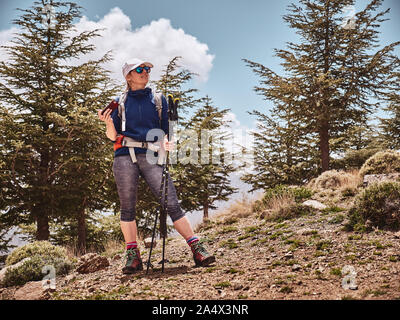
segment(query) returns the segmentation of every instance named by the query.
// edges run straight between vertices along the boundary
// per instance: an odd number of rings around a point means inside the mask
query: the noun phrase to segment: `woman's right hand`
[[[113,122],[113,118],[112,120],[111,114],[112,110],[111,109],[107,109],[103,114],[101,114],[102,110],[98,110],[98,115],[100,120],[105,122],[107,124],[112,124]]]

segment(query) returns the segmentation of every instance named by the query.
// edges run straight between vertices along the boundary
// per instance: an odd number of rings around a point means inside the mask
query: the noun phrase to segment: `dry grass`
[[[356,189],[362,183],[362,179],[359,175],[359,171],[357,169],[349,171],[344,171],[330,170],[324,172],[313,181],[309,184],[314,191],[326,191],[327,189],[339,191],[348,188]]]
[[[225,223],[229,221],[242,218],[246,218],[252,214],[252,206],[255,201],[262,197],[262,193],[256,195],[255,199],[250,198],[247,193],[241,192],[241,198],[236,200],[231,204],[228,208],[217,211],[211,219],[204,219],[202,223],[198,224],[193,232],[198,232],[201,230],[206,230],[211,227],[216,223],[214,222],[220,222]]]
[[[346,189],[356,189],[360,186],[362,185],[363,179],[359,174],[359,170],[358,169],[354,169],[354,170],[347,171],[346,174],[347,179],[343,180],[340,186],[340,190]]]
[[[268,221],[277,219],[283,213],[287,211],[287,209],[292,207],[296,204],[295,199],[292,195],[286,194],[282,195],[281,195],[273,197],[269,202],[267,208],[261,212],[260,217],[261,218],[263,218]]]
[[[238,199],[227,208],[215,214],[214,218],[220,220],[218,219],[231,218],[233,217],[238,218],[245,218],[252,214],[252,204],[258,199],[250,199],[248,195],[246,193],[242,193],[240,199]],[[257,196],[260,197],[260,195]]]
[[[117,253],[119,253],[124,252],[125,248],[125,244],[124,242],[112,239],[109,239],[104,245],[104,254],[109,257],[111,257]]]

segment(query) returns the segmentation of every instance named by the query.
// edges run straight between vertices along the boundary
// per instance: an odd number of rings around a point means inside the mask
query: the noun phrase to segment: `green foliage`
[[[371,226],[377,227],[381,229],[400,230],[400,183],[394,182],[383,182],[381,183],[373,183],[360,194],[357,197],[353,206],[348,212],[349,222],[347,226],[346,225],[347,230],[353,230],[363,232],[369,230]],[[366,225],[367,220],[369,220],[369,225]]]
[[[93,251],[101,253],[105,249],[104,245],[110,240],[123,241],[123,235],[120,226],[120,215],[105,215],[97,213],[98,214],[93,214],[86,220],[86,247]],[[50,223],[50,235],[49,240],[56,245],[69,247],[74,253],[78,254],[78,223],[75,219],[70,221],[67,221],[62,224],[54,223]],[[32,225],[20,225],[22,239],[28,241],[33,241],[35,237],[36,229],[35,225],[31,224]]]
[[[400,152],[395,151],[391,150],[387,150],[378,152],[371,157],[364,163],[359,172],[360,176],[363,176],[367,174],[378,174],[393,173],[395,172],[400,173]]]
[[[378,118],[381,122],[381,127],[383,131],[383,137],[385,140],[387,148],[395,150],[400,150],[400,87],[400,72],[393,72],[392,83],[387,94],[388,102],[389,102],[384,110],[390,117],[384,118]]]
[[[102,67],[110,58],[110,52],[97,59],[82,63],[88,54],[96,49],[90,42],[95,38],[100,36],[99,30],[85,31],[78,34],[71,32],[77,19],[81,17],[81,7],[72,2],[65,2],[44,0],[27,9],[20,9],[21,16],[13,21],[18,27],[11,44],[3,48],[7,52],[8,60],[0,62],[0,144],[2,148],[0,155],[0,167],[7,170],[0,170],[0,181],[2,193],[0,205],[0,221],[10,226],[37,223],[36,239],[45,240],[50,239],[48,226],[53,220],[60,224],[73,220],[85,221],[84,213],[111,208],[118,198],[115,184],[112,179],[112,146],[105,140],[104,125],[98,118],[97,110],[102,108],[116,94],[116,86],[109,77],[109,72]],[[48,4],[54,8],[56,19],[54,28],[47,26],[41,22],[45,14],[43,8]],[[85,233],[80,233],[79,241],[84,242]],[[78,224],[83,232],[85,227],[82,222]]]
[[[46,241],[37,241],[30,244],[20,247],[15,250],[7,257],[6,264],[8,265],[13,265],[28,257],[19,267],[15,267],[7,270],[2,284],[4,286],[9,286],[22,285],[30,281],[37,281],[42,280],[45,275],[42,272],[43,267],[47,265],[53,266],[55,269],[56,275],[66,275],[73,267],[73,262],[68,259],[65,249],[53,245]]]
[[[352,150],[348,150],[343,158],[339,159],[332,159],[331,164],[331,168],[340,171],[354,169],[360,169],[367,160],[376,153],[382,150],[382,148],[362,148],[364,149]]]
[[[255,173],[245,175],[244,180],[252,185],[253,189],[268,188],[280,183],[290,184],[297,183],[302,178],[306,180],[320,172],[330,169],[330,154],[335,152],[339,153],[351,149],[363,149],[366,144],[373,149],[372,137],[365,139],[366,133],[363,129],[367,124],[369,114],[387,100],[387,90],[392,92],[393,101],[398,105],[399,82],[397,77],[400,61],[395,53],[396,48],[400,42],[390,43],[378,49],[380,26],[389,10],[380,10],[383,0],[373,0],[360,11],[355,14],[356,28],[345,28],[341,18],[347,6],[354,6],[355,0],[331,1],[303,0],[288,6],[288,12],[282,18],[294,32],[300,36],[299,41],[287,43],[287,47],[274,49],[275,56],[280,59],[284,70],[279,74],[269,67],[247,59],[242,59],[259,78],[259,83],[254,89],[268,104],[264,113],[256,110],[249,114],[257,115],[258,127],[255,136]]]
[[[61,247],[52,245],[49,241],[36,241],[35,242],[22,246],[16,249],[8,255],[6,262],[7,266],[15,264],[24,259],[29,257],[38,256],[47,256],[53,259],[61,259],[66,257],[67,253],[65,249]]]

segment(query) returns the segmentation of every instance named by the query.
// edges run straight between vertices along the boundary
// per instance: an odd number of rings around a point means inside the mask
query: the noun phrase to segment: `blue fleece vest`
[[[138,141],[143,141],[154,142],[158,141],[157,137],[151,140],[146,140],[146,136],[149,130],[157,128],[163,130],[165,134],[169,134],[168,119],[168,105],[164,96],[162,96],[162,114],[161,129],[160,126],[159,117],[154,100],[151,88],[142,89],[133,91],[130,88],[125,102],[126,124],[126,131],[121,132],[121,120],[118,114],[118,109],[114,110],[111,114],[115,128],[118,134],[130,137]],[[114,156],[130,155],[127,147],[122,147],[115,151]],[[135,154],[147,153],[147,148],[140,148],[134,147]],[[158,156],[158,152],[153,152],[154,156]]]

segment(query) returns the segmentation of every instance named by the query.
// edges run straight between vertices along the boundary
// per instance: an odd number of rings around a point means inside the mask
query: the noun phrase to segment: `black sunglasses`
[[[137,67],[134,69],[137,73],[141,74],[143,71],[144,70],[148,73],[150,73],[151,69],[151,68],[147,66],[143,67]]]

